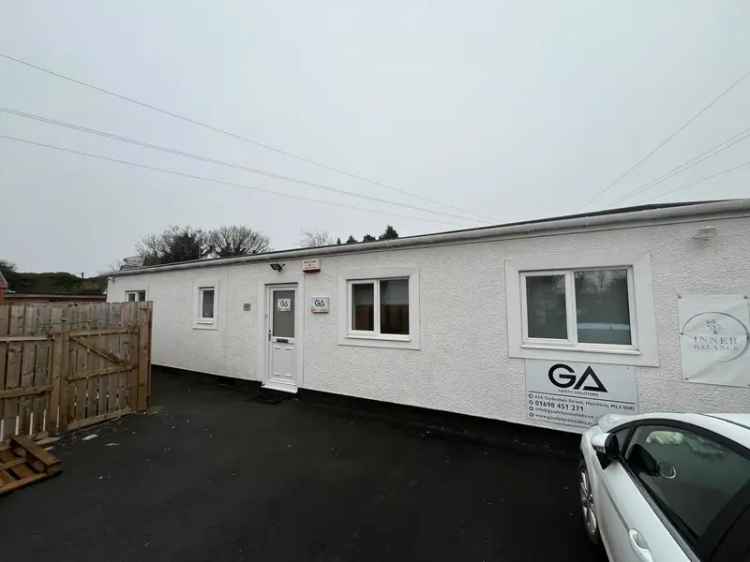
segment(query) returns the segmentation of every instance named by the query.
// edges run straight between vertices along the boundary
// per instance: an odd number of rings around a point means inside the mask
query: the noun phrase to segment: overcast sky
[[[299,245],[302,230],[328,230],[333,236],[376,234],[392,223],[402,236],[476,225],[481,221],[424,213],[413,206],[458,214],[454,206],[498,223],[580,211],[594,195],[750,69],[750,3],[713,1],[569,2],[486,1],[480,2],[322,2],[252,1],[187,3],[183,1],[73,2],[5,2],[0,23],[0,52],[406,191],[410,196],[336,173],[168,117],[0,58],[0,105],[410,206],[391,206],[135,146],[0,113],[0,133],[140,163],[370,210],[353,210],[148,171],[0,139],[0,257],[15,261],[22,271],[64,270],[92,274],[134,251],[137,240],[174,223],[207,228],[240,222],[267,233],[275,250]],[[665,196],[660,195],[750,159],[750,139],[631,199],[619,201],[627,193],[750,126],[750,79],[740,84],[632,174],[594,200],[588,209],[653,202],[748,196],[749,167]]]

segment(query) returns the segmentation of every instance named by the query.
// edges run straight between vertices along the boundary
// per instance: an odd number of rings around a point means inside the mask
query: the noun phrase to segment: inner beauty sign
[[[692,383],[750,387],[750,310],[747,298],[742,295],[685,295],[679,301],[680,336],[683,379]]]
[[[592,364],[562,361],[526,360],[526,409],[528,419],[536,423],[558,427],[569,431],[582,432],[596,424],[599,418],[606,414],[638,414],[638,390],[634,367],[617,365]]]

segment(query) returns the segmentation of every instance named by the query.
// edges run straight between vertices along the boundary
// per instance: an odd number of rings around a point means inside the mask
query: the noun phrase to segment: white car
[[[581,441],[582,460],[579,467],[580,498],[586,532],[593,542],[603,544],[611,562],[678,562],[683,561],[750,562],[750,414],[648,414],[631,416],[608,415],[583,434]]]

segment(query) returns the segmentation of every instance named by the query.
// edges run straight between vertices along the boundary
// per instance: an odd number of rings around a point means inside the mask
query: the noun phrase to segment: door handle
[[[628,532],[631,546],[639,558],[644,562],[653,562],[653,558],[647,543],[641,534],[636,529],[630,529]]]

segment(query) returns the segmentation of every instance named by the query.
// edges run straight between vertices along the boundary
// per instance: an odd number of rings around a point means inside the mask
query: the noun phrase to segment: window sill
[[[402,349],[410,349],[415,350],[419,349],[418,342],[410,336],[406,337],[402,336],[378,336],[368,335],[348,334],[339,340],[339,345],[344,346],[381,348]]]
[[[350,333],[345,337],[348,338],[363,340],[392,341],[397,341],[408,342],[412,340],[410,336],[379,334],[381,335],[372,334],[356,333]]]
[[[193,324],[193,329],[198,330],[219,330],[215,322],[207,322],[195,321]]]
[[[547,361],[589,363],[651,367],[659,367],[658,359],[640,349],[589,347],[581,347],[530,343],[526,343],[509,349],[508,356],[513,358],[543,360]]]
[[[525,343],[521,345],[521,349],[538,350],[547,350],[571,352],[598,353],[614,355],[620,355],[641,356],[641,351],[635,348],[603,346],[578,346],[558,344]]]

